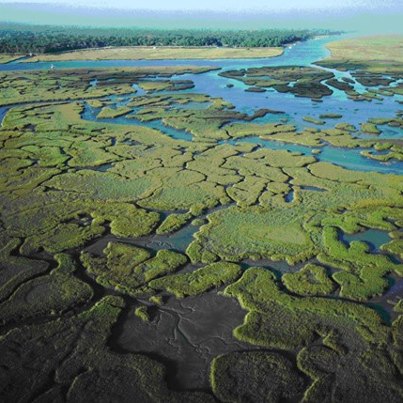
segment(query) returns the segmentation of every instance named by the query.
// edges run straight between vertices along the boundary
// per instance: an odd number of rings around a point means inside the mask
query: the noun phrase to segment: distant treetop
[[[228,30],[224,31],[214,30],[167,30],[127,28],[91,28],[44,26],[4,23],[0,23],[0,53],[51,53],[90,48],[96,48],[112,46],[197,46],[238,47],[274,47],[283,46],[293,42],[306,40],[315,36],[334,33],[326,30],[282,30],[276,29],[254,30]]]

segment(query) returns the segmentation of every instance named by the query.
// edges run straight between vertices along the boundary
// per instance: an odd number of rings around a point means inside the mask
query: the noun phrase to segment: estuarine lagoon
[[[1,197],[2,216],[0,309],[2,321],[0,349],[4,400],[63,401],[97,400],[102,395],[106,400],[139,401],[332,401],[401,401],[402,347],[402,188],[401,69],[371,70],[371,66],[337,69],[316,64],[330,55],[325,45],[345,37],[322,37],[287,46],[281,56],[265,59],[55,61],[30,63],[25,58],[0,65],[2,92],[0,112],[3,170]]]

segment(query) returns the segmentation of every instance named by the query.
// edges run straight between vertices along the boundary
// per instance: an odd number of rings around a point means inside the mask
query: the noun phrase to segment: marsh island
[[[403,68],[401,37],[354,38],[310,37],[276,50],[198,50],[181,49],[161,62],[152,48],[119,58],[120,49],[39,55],[21,59],[5,53],[0,59],[1,224],[0,297],[0,395],[3,402],[94,401],[186,402],[324,402],[331,401],[402,402],[403,318],[402,108]]]

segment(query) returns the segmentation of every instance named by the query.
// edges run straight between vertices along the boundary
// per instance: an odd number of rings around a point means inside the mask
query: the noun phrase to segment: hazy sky
[[[402,0],[337,0],[333,1],[313,0],[250,0],[246,1],[226,0],[152,0],[116,0],[112,1],[92,0],[6,0],[0,0],[0,3],[44,3],[56,5],[79,6],[106,8],[135,9],[164,10],[211,10],[220,11],[227,10],[238,11],[242,10],[261,11],[277,11],[295,9],[302,9],[306,10],[321,9],[337,10],[344,9],[364,8],[368,10],[375,9],[392,9],[402,4]]]
[[[324,28],[365,33],[403,33],[403,0],[229,0],[107,0],[0,0],[0,21],[36,24],[91,26],[104,27],[172,28],[176,28],[253,29],[282,28]]]

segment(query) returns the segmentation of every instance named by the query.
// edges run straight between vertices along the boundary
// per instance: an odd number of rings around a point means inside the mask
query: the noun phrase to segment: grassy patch
[[[317,265],[309,264],[296,273],[287,273],[282,276],[282,280],[289,291],[301,295],[328,295],[335,289],[334,285],[328,277],[325,269]]]
[[[241,275],[241,270],[239,266],[235,264],[223,262],[219,262],[217,263],[213,263],[189,273],[171,275],[154,280],[150,282],[149,287],[156,289],[161,289],[169,292],[180,298],[191,295],[198,295],[214,287],[218,287],[224,284],[227,284],[236,280]]]
[[[333,78],[334,74],[312,67],[285,66],[281,67],[265,67],[228,71],[219,74],[226,77],[242,81],[249,86],[259,89],[272,88],[279,92],[288,92],[301,97],[306,97],[314,99],[318,99],[332,94],[332,90],[320,82],[324,80]]]
[[[121,60],[130,59],[134,60],[145,59],[151,60],[166,59],[222,59],[263,58],[279,56],[283,53],[282,48],[253,48],[201,47],[114,47],[105,49],[90,49],[51,55],[38,55],[28,60],[32,62],[41,61],[89,60],[112,60],[117,59]]]

